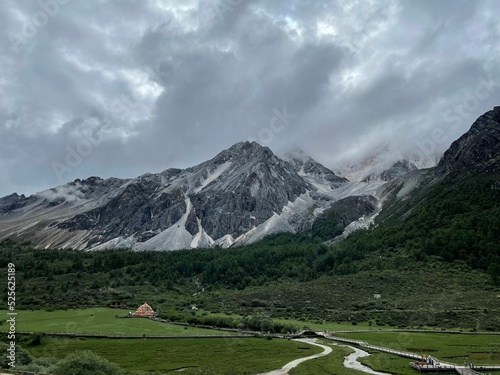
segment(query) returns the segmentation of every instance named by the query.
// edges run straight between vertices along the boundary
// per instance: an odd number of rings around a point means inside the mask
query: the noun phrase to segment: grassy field
[[[62,358],[77,350],[90,349],[111,361],[116,363],[126,371],[156,371],[167,374],[180,371],[184,374],[199,374],[200,369],[212,373],[223,375],[255,374],[280,368],[289,361],[321,352],[321,348],[299,342],[284,340],[268,340],[261,338],[235,339],[231,338],[223,339],[140,339],[81,339],[43,338],[41,346],[25,346],[35,357],[44,356]]]
[[[279,368],[291,360],[321,352],[320,348],[297,342],[285,340],[245,339],[145,339],[77,339],[44,337],[40,346],[29,346],[27,339],[23,345],[35,356],[45,356],[61,358],[76,350],[89,349],[118,364],[128,371],[157,371],[165,373],[181,370],[186,374],[194,374],[201,369],[212,371],[218,370],[217,374],[254,374]],[[106,308],[53,311],[17,311],[17,331],[99,333],[140,335],[144,334],[187,335],[230,333],[226,332],[165,324],[143,319],[118,319],[115,315],[121,315],[126,311]],[[445,361],[462,363],[464,359],[479,364],[491,364],[500,363],[500,335],[387,332],[340,333],[339,336],[364,340],[372,344],[431,355]],[[349,348],[336,346],[331,354],[302,364],[292,371],[292,375],[311,374],[323,374],[354,375],[360,373],[343,367],[343,358],[351,352]],[[374,351],[370,357],[363,358],[359,361],[376,370],[405,375],[415,373],[408,365],[410,360]],[[328,330],[381,328],[361,324],[354,326],[349,324],[327,323],[320,324],[287,319],[284,322],[317,330]],[[240,316],[202,311],[198,313],[235,318]],[[5,331],[8,327],[4,322],[0,329]],[[5,317],[6,311],[0,311]]]
[[[423,354],[431,355],[441,360],[461,364],[464,360],[471,361],[477,364],[500,364],[500,335],[482,335],[460,334],[424,333],[390,332],[367,332],[365,333],[353,333],[339,334],[339,336],[364,340],[371,344]]]
[[[116,315],[124,316],[128,311],[108,308],[94,308],[90,309],[81,309],[71,310],[49,311],[41,310],[29,311],[17,310],[16,327],[17,331],[42,332],[92,333],[120,334],[125,335],[209,335],[220,334],[229,335],[234,334],[230,332],[174,325],[157,322],[144,318],[116,318]],[[9,328],[5,322],[0,327],[0,331],[5,331]],[[0,316],[6,316],[6,310],[0,310]]]
[[[419,373],[408,365],[412,360],[388,354],[379,352],[373,352],[370,356],[361,358],[357,361],[377,371],[388,372],[395,374],[402,375],[415,375]]]

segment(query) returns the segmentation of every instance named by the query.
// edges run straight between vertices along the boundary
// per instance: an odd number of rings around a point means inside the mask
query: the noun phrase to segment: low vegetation
[[[26,346],[34,357],[50,357],[56,361],[70,357],[58,363],[58,368],[67,368],[65,363],[73,363],[74,354],[90,348],[98,357],[117,364],[125,373],[135,373],[140,371],[165,374],[182,372],[184,374],[209,374],[226,375],[255,374],[273,370],[281,367],[292,360],[319,353],[323,349],[299,342],[287,340],[267,340],[263,338],[235,339],[165,339],[161,340],[123,339],[75,339],[47,338],[42,339],[42,344],[37,346]],[[102,372],[106,374],[116,374],[113,372]]]
[[[346,356],[353,352],[353,350],[347,347],[341,346],[334,346],[332,351],[329,355],[312,360],[304,362],[290,371],[290,375],[308,375],[312,374],[317,375],[363,375],[363,372],[344,367],[343,362]],[[329,345],[332,342],[325,342],[323,344]]]

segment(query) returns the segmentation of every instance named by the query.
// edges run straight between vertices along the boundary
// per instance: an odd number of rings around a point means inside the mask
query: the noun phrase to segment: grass
[[[399,357],[385,353],[378,352],[374,352],[369,356],[358,359],[359,362],[371,368],[376,371],[390,372],[391,373],[401,375],[416,375],[417,371],[409,366],[410,361],[412,360],[408,359]]]
[[[144,318],[116,318],[116,315],[125,316],[127,311],[108,308],[94,308],[90,309],[83,309],[52,311],[39,310],[31,311],[17,310],[16,325],[16,331],[41,332],[93,333],[119,334],[124,335],[213,335],[217,334],[230,335],[234,333],[230,332],[214,330],[168,324],[157,322]],[[0,327],[0,331],[6,331],[10,327],[4,322]],[[0,310],[0,316],[6,316],[7,310]]]
[[[363,333],[349,333],[339,334],[339,336],[364,340],[371,344],[423,354],[431,355],[441,360],[461,364],[464,360],[471,361],[477,364],[500,364],[500,335],[447,334],[439,333],[419,333],[397,332],[365,332]]]
[[[344,357],[353,352],[353,350],[347,347],[335,345],[332,352],[329,355],[312,360],[304,362],[290,371],[290,375],[308,375],[312,374],[317,375],[360,375],[364,374],[363,372],[347,368],[343,366]],[[331,342],[326,342],[327,345]],[[324,344],[325,342],[320,342]]]
[[[318,347],[288,340],[268,340],[261,338],[235,339],[215,339],[211,338],[201,339],[110,339],[44,338],[41,345],[35,346],[25,346],[35,357],[44,356],[62,358],[77,350],[90,349],[107,359],[116,363],[126,371],[156,371],[167,374],[176,373],[182,370],[182,374],[199,374],[199,370],[225,375],[255,374],[280,368],[285,364],[295,359],[319,353],[323,350]]]

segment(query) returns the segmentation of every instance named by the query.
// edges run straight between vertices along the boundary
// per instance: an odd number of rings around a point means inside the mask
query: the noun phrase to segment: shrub
[[[93,352],[87,350],[75,352],[63,360],[59,362],[55,370],[55,375],[69,375],[67,374],[76,375],[122,375],[123,373],[119,367],[116,364],[112,363]]]

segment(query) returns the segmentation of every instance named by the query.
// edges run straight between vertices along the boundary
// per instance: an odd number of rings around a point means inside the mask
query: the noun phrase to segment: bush
[[[121,370],[116,364],[112,363],[93,352],[87,350],[75,352],[63,360],[59,362],[54,372],[57,375],[121,375],[124,373]]]
[[[16,366],[29,365],[33,360],[33,358],[27,350],[17,345],[15,346],[16,352]],[[0,368],[7,368],[9,367],[8,363],[11,361],[7,357],[7,355],[2,355],[0,358]],[[6,353],[8,348],[9,348],[9,344],[0,341],[0,353]]]

